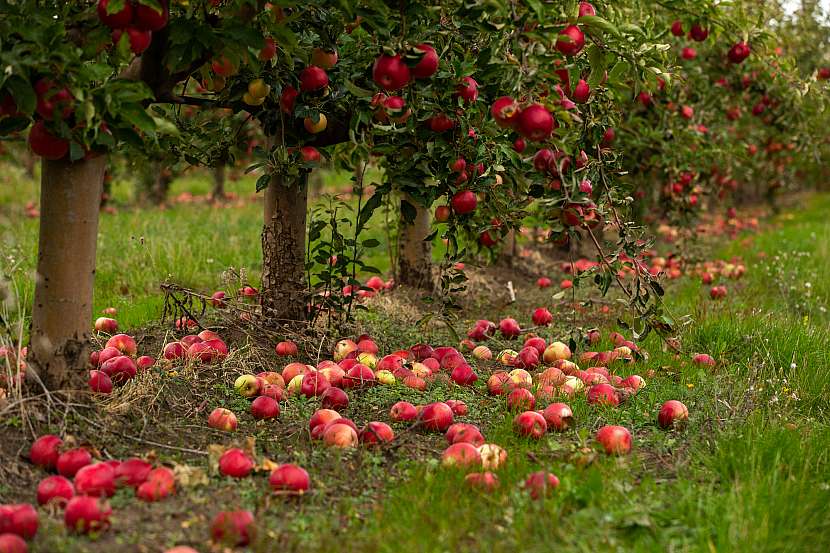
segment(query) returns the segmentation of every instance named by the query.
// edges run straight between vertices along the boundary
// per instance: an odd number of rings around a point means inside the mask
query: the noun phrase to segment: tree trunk
[[[107,158],[102,155],[88,160],[75,162],[42,160],[41,211],[37,269],[31,327],[30,363],[48,389],[54,390],[63,388],[85,378],[90,346],[89,339],[92,326],[92,308],[100,198]]]
[[[219,165],[213,169],[214,186],[211,195],[211,199],[215,201],[223,201],[226,197],[225,193],[226,171],[225,165]]]
[[[263,315],[268,318],[282,322],[293,322],[306,320],[307,300],[308,293],[305,275],[306,221],[307,209],[307,173],[303,173],[298,182],[285,182],[281,176],[274,176],[265,191],[264,214],[264,224],[261,237],[263,258],[261,292]]]
[[[398,242],[399,253],[398,258],[397,279],[399,284],[422,289],[432,289],[435,285],[432,275],[431,243],[424,240],[431,232],[429,211],[413,199],[408,194],[403,194],[401,201],[401,215],[399,223]],[[409,204],[415,208],[416,213],[414,221],[410,224],[403,215],[405,202]]]

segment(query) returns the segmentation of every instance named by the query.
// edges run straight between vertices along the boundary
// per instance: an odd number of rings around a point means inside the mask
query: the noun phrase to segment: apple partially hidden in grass
[[[294,464],[284,464],[273,470],[269,477],[269,483],[274,492],[282,494],[301,495],[310,489],[310,481],[309,474],[302,468]]]
[[[212,428],[227,431],[235,431],[237,427],[237,418],[233,412],[224,408],[215,408],[208,417],[208,425]]]
[[[689,416],[688,408],[682,402],[675,400],[668,400],[661,407],[658,414],[658,425],[662,428],[670,428],[674,426],[679,426],[685,424]]]
[[[547,432],[547,424],[544,417],[539,413],[535,411],[525,411],[514,418],[514,427],[520,435],[530,437],[534,439],[539,439]]]

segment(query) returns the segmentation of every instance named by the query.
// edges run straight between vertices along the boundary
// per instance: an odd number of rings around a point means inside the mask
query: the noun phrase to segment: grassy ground
[[[66,535],[58,518],[41,513],[41,529],[30,550],[35,552],[156,551],[183,542],[208,552],[208,523],[217,510],[243,508],[254,510],[261,531],[253,551],[553,551],[830,551],[830,339],[827,335],[830,262],[829,196],[821,196],[765,224],[763,233],[711,246],[713,258],[743,257],[748,269],[742,281],[727,281],[729,299],[715,303],[697,280],[685,279],[669,287],[669,309],[676,315],[692,315],[683,332],[683,356],[665,352],[654,336],[642,344],[651,354],[649,361],[617,368],[620,374],[641,373],[649,383],[635,398],[617,408],[596,408],[579,396],[571,401],[577,428],[533,442],[516,436],[503,402],[486,395],[482,384],[497,364],[478,363],[479,385],[470,389],[439,383],[424,392],[381,386],[350,394],[353,403],[342,413],[359,423],[388,419],[388,407],[401,398],[417,403],[450,398],[464,399],[471,411],[463,420],[479,424],[488,441],[508,450],[508,464],[498,471],[500,490],[487,496],[466,487],[461,473],[440,468],[439,460],[445,438],[396,424],[396,445],[375,450],[333,451],[311,441],[305,429],[315,401],[285,401],[279,422],[255,422],[230,386],[237,374],[281,367],[271,348],[275,336],[236,333],[229,337],[234,351],[223,366],[152,370],[91,409],[75,408],[46,420],[44,413],[30,408],[28,421],[8,417],[1,428],[0,501],[33,501],[33,486],[43,475],[18,458],[31,441],[27,425],[71,435],[98,448],[102,458],[147,455],[179,468],[181,489],[173,499],[157,504],[138,503],[127,490],[115,494],[113,529],[95,541]],[[105,230],[100,258],[112,280],[98,281],[101,307],[120,297],[120,285],[139,291],[125,299],[123,321],[140,323],[157,315],[138,298],[153,298],[160,274],[188,275],[194,285],[212,287],[223,269],[243,258],[256,259],[257,239],[247,246],[242,239],[222,257],[216,242],[258,231],[256,206],[221,209],[180,205],[163,214],[123,210],[104,225],[144,229],[152,244],[130,250],[118,232],[108,248]],[[544,338],[564,337],[573,325],[597,324],[602,329],[604,350],[616,314],[574,313],[533,287],[533,276],[504,272],[473,276],[481,288],[466,319],[512,315],[526,323],[533,307],[553,304],[557,322]],[[237,482],[216,475],[211,445],[242,444],[253,436],[258,459],[300,463],[311,472],[313,492],[298,500],[276,498],[268,492],[267,471]],[[355,330],[370,332],[385,353],[420,341],[448,343],[446,329],[414,325],[426,307],[403,293],[375,299]],[[599,426],[617,423],[629,427],[635,437],[632,455],[614,459],[593,453],[592,435]],[[532,502],[519,485],[532,470],[555,472],[562,486],[546,501]],[[667,432],[655,427],[656,409],[667,399],[680,399],[692,413],[686,429]],[[240,418],[240,431],[232,435],[204,429],[206,413],[219,404],[233,409]],[[487,280],[514,279],[519,301],[508,306]],[[140,334],[140,351],[157,353],[164,338],[159,331]],[[718,360],[716,369],[700,369],[688,362],[694,352],[708,352]],[[25,222],[28,234],[7,230],[6,239],[22,245],[33,239],[34,223]],[[304,341],[302,360],[317,361],[317,342]],[[204,228],[206,213],[218,221],[214,228]],[[159,444],[206,453],[181,452]]]

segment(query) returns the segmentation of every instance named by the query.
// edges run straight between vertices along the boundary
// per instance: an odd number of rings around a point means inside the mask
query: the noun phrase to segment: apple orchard
[[[536,446],[558,439],[571,443],[570,468],[635,458],[638,440],[686,441],[684,427],[696,418],[686,399],[692,388],[660,372],[671,362],[703,374],[719,370],[723,360],[684,345],[691,319],[666,305],[685,276],[703,281],[706,302],[722,305],[747,269],[744,259],[713,260],[711,242],[758,230],[757,210],[778,210],[782,200],[820,188],[827,176],[828,27],[815,3],[805,2],[794,16],[776,2],[695,0],[545,1],[409,1],[115,0],[81,1],[11,0],[0,3],[0,140],[3,164],[18,167],[37,157],[40,183],[36,253],[20,307],[26,329],[2,344],[0,412],[15,413],[20,455],[34,486],[17,488],[0,507],[0,553],[114,548],[130,505],[172,501],[178,511],[205,511],[188,503],[187,482],[238,480],[259,503],[216,504],[183,536],[162,527],[154,550],[187,553],[228,545],[268,551],[269,536],[291,532],[291,526],[269,527],[270,509],[305,509],[316,522],[352,478],[330,480],[330,460],[300,450],[367,455],[397,478],[425,454],[403,455],[421,440],[450,495],[463,487],[485,497],[514,487],[533,502],[558,501],[558,489],[575,487]],[[259,245],[257,257],[235,260],[258,268],[234,290],[197,291],[170,283],[177,275],[153,274],[154,295],[164,295],[164,315],[124,333],[112,307],[94,314],[102,211],[112,180],[139,171],[154,203],[165,204],[172,181],[185,174],[215,175],[214,202],[226,201],[225,174],[237,170],[250,176],[259,233],[236,238]],[[85,421],[136,416],[145,401],[193,399],[204,391],[202,404],[179,417],[203,432],[142,439],[127,425],[113,434],[133,450],[109,450],[94,425],[70,432],[69,410]],[[485,275],[508,275],[510,301],[501,303]],[[224,211],[213,211],[197,224],[230,234]],[[341,180],[338,193],[317,197],[314,184],[330,174]],[[563,269],[559,287],[537,267]],[[416,322],[395,301],[416,302]],[[616,414],[627,409],[642,416],[632,424]],[[31,405],[41,405],[49,417],[31,417]],[[372,490],[383,490],[383,479],[366,477]],[[173,222],[180,211],[153,209]],[[531,293],[513,288],[529,278]]]

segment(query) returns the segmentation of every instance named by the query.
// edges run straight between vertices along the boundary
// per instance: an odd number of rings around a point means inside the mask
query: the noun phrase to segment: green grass
[[[826,253],[830,227],[824,215],[830,207],[830,197],[821,197],[795,216],[780,217],[778,229],[758,235],[749,248],[730,243],[720,255],[743,255],[750,268],[740,285],[730,284],[730,301],[714,305],[697,282],[689,282],[669,296],[673,313],[694,313],[694,322],[683,338],[689,351],[712,352],[721,362],[716,371],[700,370],[659,353],[650,360],[647,367],[670,367],[669,374],[651,380],[648,387],[630,404],[616,410],[595,410],[579,399],[572,402],[580,430],[530,444],[513,436],[508,415],[487,432],[488,438],[507,447],[511,457],[507,467],[499,472],[501,491],[484,497],[466,489],[457,477],[432,466],[420,466],[406,483],[394,487],[358,538],[357,550],[398,551],[486,550],[491,551],[827,551],[830,547],[830,438],[828,399],[830,395],[830,340],[827,335],[826,301],[830,260]],[[574,463],[572,452],[599,425],[616,422],[633,429],[636,453],[625,459],[602,458],[585,468]],[[529,501],[518,487],[531,470],[550,470],[563,481],[557,495],[539,504]],[[685,401],[691,412],[690,424],[684,432],[668,433],[657,430],[653,422],[659,405],[670,398]],[[660,350],[653,338],[646,345],[652,353]],[[806,295],[804,282],[812,282],[812,294]],[[769,256],[752,261],[762,251]]]

